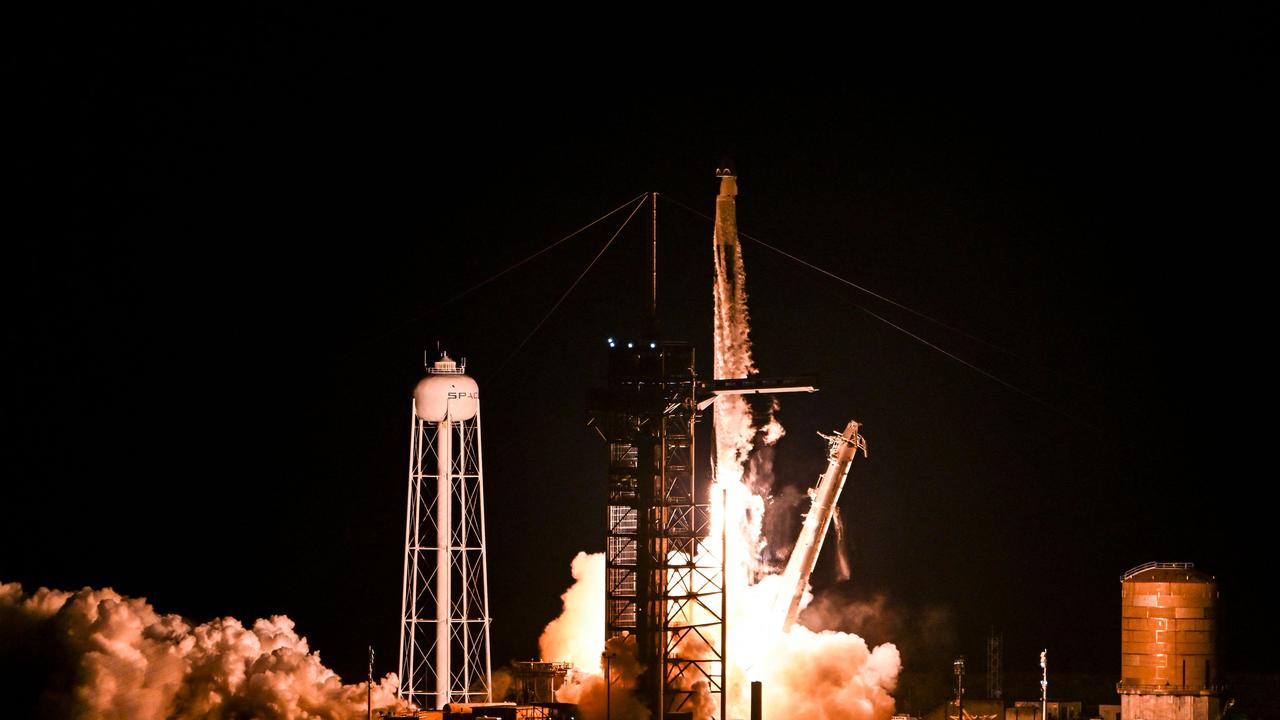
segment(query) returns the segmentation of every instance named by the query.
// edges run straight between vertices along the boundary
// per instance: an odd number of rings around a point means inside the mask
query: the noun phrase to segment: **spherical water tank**
[[[1149,563],[1130,570],[1122,578],[1121,693],[1207,694],[1215,692],[1217,670],[1216,619],[1218,593],[1214,576],[1197,570],[1189,563]]]
[[[469,420],[477,415],[479,404],[478,386],[474,379],[462,373],[446,355],[429,370],[429,374],[418,383],[414,391],[414,406],[417,417],[429,422],[440,422],[448,419],[455,422]]]

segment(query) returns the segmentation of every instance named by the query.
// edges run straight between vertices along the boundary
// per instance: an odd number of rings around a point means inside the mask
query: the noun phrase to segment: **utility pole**
[[[1042,711],[1041,720],[1047,720],[1047,649],[1041,651],[1040,656],[1040,666],[1042,670],[1042,678],[1040,683],[1042,694]]]
[[[1002,699],[1002,637],[992,628],[988,640],[987,677],[987,698],[992,699]]]
[[[614,655],[610,653],[606,652],[602,654],[606,664],[606,720],[611,720],[611,685],[612,681],[611,666],[611,660]]]

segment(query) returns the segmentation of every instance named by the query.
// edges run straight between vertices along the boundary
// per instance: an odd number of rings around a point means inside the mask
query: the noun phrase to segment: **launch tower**
[[[637,660],[646,668],[635,690],[655,708],[655,715],[691,711],[700,682],[713,697],[721,698],[724,684],[723,635],[724,586],[719,537],[711,537],[711,506],[707,487],[699,488],[694,465],[694,424],[697,411],[693,348],[685,342],[648,341],[611,349],[608,388],[592,394],[592,424],[609,446],[606,548],[606,637],[635,636]]]

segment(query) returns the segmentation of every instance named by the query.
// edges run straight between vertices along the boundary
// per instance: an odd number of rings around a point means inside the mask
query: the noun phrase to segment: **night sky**
[[[947,670],[955,653],[982,669],[988,629],[1004,633],[1006,672],[1032,671],[1044,646],[1056,670],[1119,680],[1119,574],[1143,561],[1192,561],[1221,580],[1224,665],[1231,671],[1279,671],[1264,560],[1276,546],[1262,489],[1271,477],[1270,264],[1275,157],[1271,23],[1243,17],[1178,34],[1069,34],[957,66],[944,52],[917,72],[825,59],[819,76],[760,58],[735,69],[716,52],[611,69],[594,65],[600,46],[538,65],[514,52],[493,72],[490,56],[455,57],[413,34],[398,18],[318,12],[264,16],[223,31],[186,19],[158,42],[141,18],[116,19],[107,29],[121,40],[68,50],[49,46],[19,63],[26,130],[17,163],[36,222],[10,228],[6,267],[4,500],[0,536],[0,580],[71,589],[108,586],[198,620],[287,614],[344,679],[362,678],[366,644],[376,647],[379,673],[395,669],[411,390],[436,343],[465,358],[482,389],[494,662],[535,657],[540,628],[556,615],[575,552],[603,550],[604,445],[584,423],[587,391],[605,382],[606,337],[638,337],[646,298],[647,208],[537,333],[514,352],[619,225],[621,214],[459,300],[445,302],[642,192],[658,191],[662,335],[696,343],[700,372],[710,373],[712,224],[679,206],[713,214],[717,165],[731,157],[739,175],[739,229],[961,331],[936,325],[743,240],[756,360],[764,374],[817,373],[821,392],[783,398],[778,416],[789,431],[775,454],[778,484],[803,488],[824,468],[824,445],[814,434],[861,420],[871,457],[856,461],[842,500],[854,577],[837,585],[829,547],[814,580],[819,593],[865,602],[882,595],[892,612],[859,629],[873,641],[901,641],[907,671]],[[868,315],[863,307],[1036,397],[1031,400]],[[1009,694],[1033,696],[1029,679]]]

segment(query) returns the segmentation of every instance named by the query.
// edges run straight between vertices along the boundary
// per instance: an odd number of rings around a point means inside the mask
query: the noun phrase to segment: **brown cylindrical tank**
[[[1218,593],[1214,576],[1195,570],[1191,563],[1148,563],[1132,569],[1122,576],[1121,601],[1122,608],[1121,669],[1122,678],[1118,688],[1121,693],[1211,694],[1216,692],[1218,667],[1216,621]]]

